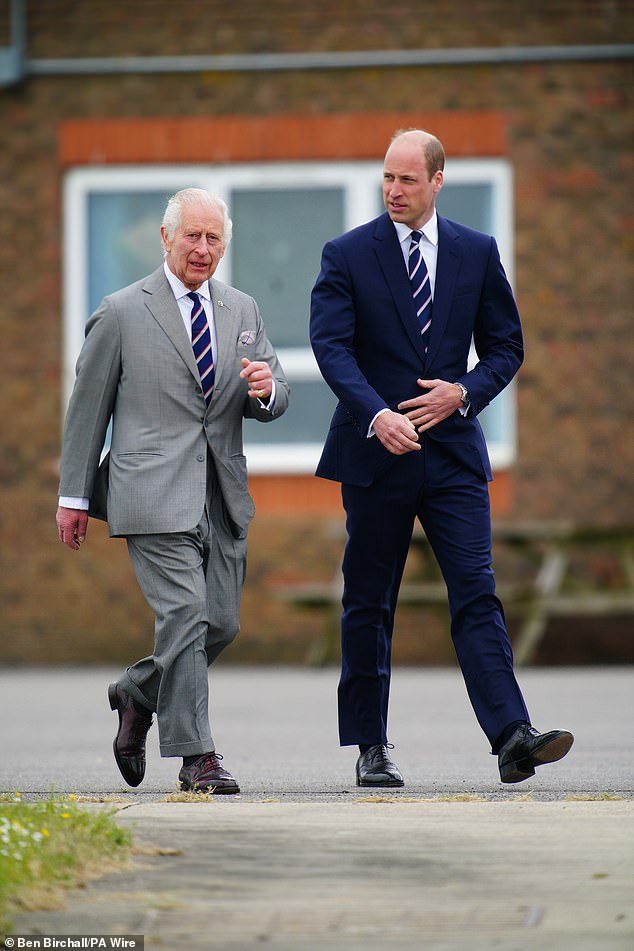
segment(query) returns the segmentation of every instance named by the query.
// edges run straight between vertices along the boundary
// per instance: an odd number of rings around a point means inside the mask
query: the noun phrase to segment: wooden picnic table
[[[634,526],[580,527],[565,521],[543,521],[509,522],[494,520],[492,527],[494,563],[497,571],[503,565],[505,549],[526,565],[526,573],[520,568],[511,580],[497,580],[497,591],[507,610],[519,614],[521,621],[513,646],[516,664],[520,666],[531,663],[544,636],[550,620],[558,617],[631,615],[634,623]],[[298,582],[276,586],[275,595],[288,602],[308,609],[325,611],[324,627],[320,638],[310,646],[307,662],[321,665],[337,661],[339,654],[339,620],[343,585],[340,561],[331,580]],[[416,552],[424,567],[425,579],[404,581],[400,588],[399,603],[439,608],[447,611],[447,593],[427,538],[418,524],[412,536],[411,551]],[[589,550],[603,550],[620,564],[620,584],[615,586],[602,583],[567,583],[573,559]],[[344,526],[339,522],[332,524],[331,532],[343,542]]]

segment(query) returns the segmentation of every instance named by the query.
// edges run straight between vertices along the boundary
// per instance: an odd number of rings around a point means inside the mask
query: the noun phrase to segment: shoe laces
[[[387,763],[389,760],[388,750],[394,749],[394,744],[383,744],[378,746],[375,753],[373,757],[373,761],[375,762]]]
[[[136,743],[144,741],[153,723],[152,716],[150,716],[149,720],[138,720],[130,727],[129,734],[131,740]]]

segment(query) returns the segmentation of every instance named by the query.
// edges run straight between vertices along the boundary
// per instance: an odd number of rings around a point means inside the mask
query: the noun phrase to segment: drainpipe
[[[8,13],[9,19],[9,29],[10,45],[0,49],[0,87],[14,85],[22,79],[25,73],[25,53],[26,29],[25,0],[11,0]]]

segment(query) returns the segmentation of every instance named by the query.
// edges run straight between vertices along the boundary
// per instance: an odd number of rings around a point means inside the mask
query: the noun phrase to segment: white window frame
[[[63,389],[65,407],[72,390],[76,360],[83,341],[88,305],[88,195],[94,191],[173,191],[190,186],[206,189],[226,199],[231,214],[231,190],[242,187],[256,189],[338,187],[344,190],[344,231],[375,217],[381,211],[378,201],[382,177],[382,161],[326,162],[255,163],[221,166],[209,165],[145,166],[101,166],[79,167],[68,172],[64,180],[63,203],[63,309],[64,320]],[[483,183],[492,186],[492,227],[509,280],[513,283],[513,227],[512,172],[508,161],[493,159],[458,159],[447,161],[444,178],[448,184]],[[251,473],[303,474],[314,471],[322,448],[322,443],[292,444],[270,442],[264,445],[245,445]],[[290,382],[322,379],[310,347],[286,348],[275,346]],[[516,453],[515,393],[502,400],[507,438],[501,443],[488,442],[494,469],[506,468],[514,461]],[[231,284],[232,247],[231,243],[215,274],[220,280]],[[157,266],[161,259],[160,237],[157,232]],[[315,261],[316,277],[320,261]]]

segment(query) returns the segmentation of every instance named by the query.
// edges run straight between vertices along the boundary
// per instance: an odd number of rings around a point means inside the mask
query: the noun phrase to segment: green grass
[[[0,796],[0,931],[10,929],[10,914],[32,910],[56,908],[62,906],[65,891],[101,874],[124,861],[131,841],[129,834],[114,822],[111,812],[80,807],[75,796],[56,798],[53,794],[48,800],[25,802],[17,792],[14,796]]]

